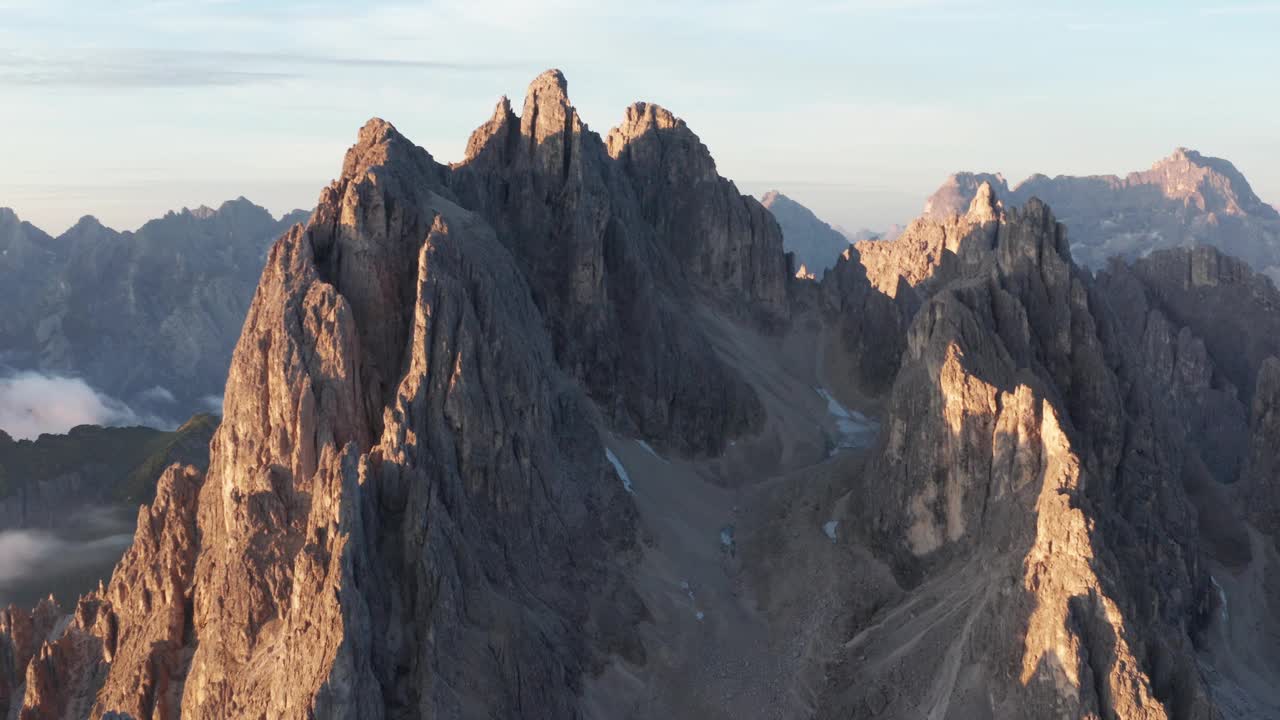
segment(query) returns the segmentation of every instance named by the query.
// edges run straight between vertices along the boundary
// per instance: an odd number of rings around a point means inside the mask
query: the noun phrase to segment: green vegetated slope
[[[166,466],[176,462],[207,468],[209,441],[220,420],[216,415],[197,414],[175,431],[164,431],[146,427],[105,427],[90,425],[76,426],[64,435],[45,434],[34,440],[15,440],[0,429],[0,498],[15,494],[26,483],[34,483],[74,472],[81,472],[98,486],[94,494],[104,500],[149,502],[153,494],[156,480]]]

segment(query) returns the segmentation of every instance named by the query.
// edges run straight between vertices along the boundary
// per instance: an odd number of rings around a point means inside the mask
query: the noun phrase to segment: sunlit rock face
[[[1002,176],[982,173],[960,173],[949,178],[927,201],[925,214],[939,220],[964,209],[980,186],[987,182],[1006,205],[1018,206],[1034,196],[1049,204],[1071,232],[1072,253],[1077,264],[1093,269],[1103,268],[1111,256],[1132,260],[1159,249],[1208,245],[1241,259],[1273,280],[1280,279],[1280,213],[1257,197],[1244,177],[1229,161],[1204,155],[1181,147],[1146,171],[1117,176],[1074,177],[1034,175],[1011,189]]]
[[[1196,543],[1195,509],[1179,481],[1182,439],[1162,427],[1134,340],[1121,332],[1109,302],[1071,262],[1066,229],[1035,199],[1016,210],[1004,209],[984,185],[965,214],[917,221],[896,241],[857,246],[846,263],[847,289],[831,284],[832,297],[882,298],[910,321],[897,340],[904,348],[895,368],[879,453],[857,483],[851,514],[839,526],[861,528],[921,608],[898,621],[873,626],[854,637],[826,691],[824,717],[919,717],[934,713],[1003,717],[1214,717],[1209,692],[1196,666],[1194,643],[1212,594]],[[857,347],[874,358],[870,340]],[[1134,544],[1135,532],[1153,540]]]
[[[1265,334],[1275,292],[1262,276],[1209,250],[1167,251],[1093,276],[1072,262],[1072,234],[1039,199],[1008,207],[989,183],[976,186],[961,211],[916,221],[895,239],[847,247],[821,282],[793,277],[777,224],[761,204],[737,194],[688,127],[664,109],[639,102],[605,138],[591,132],[569,102],[564,76],[552,70],[534,79],[519,115],[505,98],[470,140],[464,161],[446,167],[380,119],[367,123],[306,226],[295,226],[272,246],[230,367],[224,419],[211,444],[209,470],[172,465],[138,518],[138,537],[106,586],[80,599],[70,616],[50,626],[51,607],[0,617],[0,698],[17,717],[459,717],[1182,718],[1265,717],[1273,707],[1255,677],[1280,677],[1273,659],[1275,460],[1279,366]],[[1226,613],[1229,593],[1258,602]]]
[[[578,120],[558,71],[534,79],[521,118],[504,102],[472,139],[465,163],[446,168],[381,119],[368,122],[308,224],[289,231],[270,251],[231,364],[224,411],[207,474],[174,467],[139,518],[139,536],[107,588],[80,600],[71,629],[43,650],[28,673],[21,717],[62,717],[115,709],[137,717],[574,717],[582,675],[609,654],[644,661],[635,632],[644,612],[625,576],[637,550],[635,514],[599,440],[600,415],[663,446],[694,454],[716,451],[760,421],[759,403],[750,387],[720,361],[689,317],[695,301],[768,327],[786,320],[786,278],[780,232],[763,208],[717,175],[705,148],[680,120],[656,106],[634,105],[607,144]]]

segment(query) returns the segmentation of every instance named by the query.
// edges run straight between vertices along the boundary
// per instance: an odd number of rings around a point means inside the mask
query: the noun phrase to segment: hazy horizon
[[[999,0],[945,0],[709,3],[697,6],[660,0],[641,5],[557,0],[536,8],[517,2],[378,3],[376,7],[292,0],[264,8],[233,0],[126,0],[110,8],[86,8],[68,1],[0,0],[0,73],[12,128],[0,141],[0,205],[57,235],[86,214],[122,231],[181,207],[214,206],[241,195],[277,214],[313,206],[365,119],[383,116],[442,163],[460,159],[469,133],[488,118],[500,93],[519,103],[529,79],[548,67],[560,67],[569,79],[571,98],[593,130],[606,133],[632,101],[657,101],[685,119],[712,151],[721,173],[755,196],[775,187],[835,225],[879,229],[918,216],[926,197],[950,174],[961,170],[1001,172],[1014,183],[1033,173],[1085,175],[1141,171],[1180,145],[1232,161],[1266,202],[1280,202],[1280,139],[1273,131],[1277,100],[1265,90],[1275,69],[1270,45],[1280,26],[1280,3],[1132,3],[1121,9],[1097,2],[1027,6]]]

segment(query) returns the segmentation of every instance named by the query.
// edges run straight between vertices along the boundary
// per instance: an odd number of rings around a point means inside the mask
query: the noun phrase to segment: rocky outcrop
[[[949,281],[975,271],[993,241],[1000,207],[988,188],[975,197],[966,213],[939,220],[920,218],[892,241],[859,241],[842,253],[835,267],[822,278],[823,305],[831,324],[837,327],[842,347],[849,356],[856,386],[872,397],[887,393],[898,371],[906,346],[908,326],[925,299]]]
[[[485,217],[520,262],[548,326],[558,363],[583,383],[594,400],[619,429],[643,434],[682,452],[716,453],[728,437],[756,426],[762,420],[759,402],[746,384],[715,355],[686,311],[695,295],[728,312],[775,324],[786,317],[786,275],[780,230],[765,209],[718,176],[708,151],[682,121],[660,107],[640,102],[628,109],[623,123],[604,140],[588,130],[567,98],[567,83],[558,71],[548,71],[532,82],[520,117],[503,98],[490,121],[471,135],[465,160],[452,168],[447,184],[459,203]]]
[[[81,598],[74,612],[44,643],[27,668],[21,705],[10,709],[21,720],[99,717],[110,711],[121,712],[128,717],[176,718],[192,641],[191,586],[197,547],[196,511],[202,473],[194,467],[173,465],[161,476],[153,504],[140,509],[134,542],[118,565],[109,585]]]
[[[60,613],[55,601],[51,598],[41,602],[31,611],[13,605],[0,611],[0,711],[7,711],[21,702],[27,667],[56,628]]]
[[[768,325],[786,317],[784,273],[778,228],[755,201],[734,195],[691,132],[665,111],[635,107],[608,146],[586,130],[565,97],[563,77],[553,71],[533,81],[522,119],[505,104],[473,138],[465,163],[445,168],[382,121],[367,123],[307,226],[291,229],[270,252],[231,365],[223,421],[213,440],[208,474],[172,469],[140,521],[139,537],[104,591],[82,598],[70,630],[31,663],[22,717],[76,717],[86,708],[145,717],[568,717],[577,714],[582,675],[612,653],[644,662],[635,629],[644,612],[624,572],[635,556],[635,510],[598,437],[602,419],[582,386],[617,425],[689,452],[714,451],[757,420],[758,402],[747,385],[720,362],[691,318],[695,299]],[[698,209],[683,194],[718,207]]]
[[[93,388],[125,402],[139,414],[177,421],[206,410],[222,390],[229,361],[269,243],[290,225],[306,219],[307,213],[296,211],[276,220],[265,210],[240,197],[215,209],[182,210],[147,223],[135,232],[116,232],[88,216],[56,239],[18,221],[11,211],[0,213],[0,332],[0,345],[6,349],[5,363],[16,367],[84,378]]]
[[[1252,405],[1250,443],[1245,479],[1248,516],[1259,529],[1273,537],[1280,547],[1280,358],[1273,356],[1266,359],[1260,368]]]
[[[809,209],[774,189],[761,198],[761,204],[772,213],[782,230],[785,250],[794,254],[797,266],[802,266],[819,278],[825,270],[834,266],[841,255],[849,246],[851,240],[821,220]]]
[[[1227,160],[1207,156],[1181,147],[1146,171],[1130,173],[1126,176],[1052,177],[1034,175],[1012,189],[1000,175],[961,173],[950,177],[926,204],[926,214],[940,219],[964,210],[980,185],[989,183],[1003,202],[1014,207],[1035,196],[1048,203],[1071,231],[1075,261],[1089,268],[1102,268],[1113,255],[1131,261],[1157,249],[1209,245],[1244,260],[1256,270],[1276,279],[1280,278],[1280,213],[1259,199],[1241,173]]]
[[[1210,326],[1213,307],[1271,302],[1254,274],[1203,252],[1161,255],[1093,277],[1074,265],[1067,230],[1039,199],[1006,208],[991,184],[979,184],[963,212],[917,221],[896,239],[850,247],[820,284],[789,280],[777,223],[720,177],[696,136],[667,111],[638,103],[605,139],[590,132],[568,100],[563,76],[553,70],[534,80],[519,116],[505,99],[471,139],[464,161],[445,167],[380,119],[368,122],[307,225],[294,227],[272,247],[234,354],[208,472],[173,466],[139,519],[138,538],[107,586],[82,598],[65,627],[30,633],[11,620],[0,663],[12,676],[25,656],[19,718],[138,717],[641,717],[667,707],[694,715],[736,712],[805,717],[1062,717],[1215,720],[1228,705],[1207,643],[1227,599],[1212,575],[1224,566],[1259,573],[1254,529],[1223,531],[1230,511],[1263,529],[1275,510],[1261,498],[1246,513],[1234,497],[1274,493],[1274,407],[1280,397],[1277,355]],[[868,397],[884,411],[878,423],[844,406],[828,387]],[[626,444],[637,454],[635,484],[612,449]],[[831,426],[860,440],[829,450]],[[1248,426],[1249,441],[1230,446],[1222,438]],[[731,487],[740,472],[759,487]]]
[[[1072,264],[1065,231],[1043,204],[1031,199],[1022,210],[1004,211],[986,200],[947,226],[918,222],[866,267],[872,278],[900,263],[898,290],[919,292],[924,299],[906,334],[906,347],[888,403],[883,445],[856,490],[848,525],[863,530],[924,609],[940,603],[947,615],[926,610],[903,631],[922,635],[895,652],[886,643],[901,641],[897,628],[872,626],[851,641],[821,704],[831,716],[912,717],[961,709],[997,717],[1045,716],[1142,718],[1213,717],[1207,689],[1197,669],[1193,642],[1212,599],[1196,547],[1195,512],[1181,485],[1179,442],[1156,423],[1147,382],[1133,362],[1139,351],[1118,329],[1108,303]],[[942,661],[930,639],[955,636]],[[888,281],[871,283],[885,294]]]

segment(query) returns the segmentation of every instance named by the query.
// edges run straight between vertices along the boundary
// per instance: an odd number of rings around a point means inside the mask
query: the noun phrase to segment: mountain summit
[[[962,211],[980,183],[990,183],[1004,203],[1016,206],[1035,196],[1050,204],[1072,231],[1075,260],[1091,268],[1102,268],[1112,255],[1132,259],[1161,248],[1210,245],[1248,261],[1255,269],[1280,281],[1280,213],[1259,199],[1243,175],[1228,161],[1181,147],[1149,169],[1122,177],[1112,175],[1083,177],[1034,175],[1012,189],[1001,175],[962,173],[952,176],[926,201],[925,214],[937,218]]]
[[[420,718],[1103,718],[1161,720],[1277,716],[1277,446],[1280,442],[1280,293],[1263,277],[1211,248],[1165,250],[1091,274],[1074,263],[1070,232],[1040,198],[1012,206],[991,181],[975,184],[962,212],[918,219],[894,239],[848,245],[819,283],[790,277],[779,224],[762,204],[735,191],[688,125],[662,107],[637,102],[604,138],[590,130],[569,100],[564,75],[552,70],[533,80],[519,115],[505,98],[471,138],[464,161],[446,167],[381,119],[366,123],[307,224],[293,226],[272,246],[235,350],[207,473],[172,465],[138,518],[138,535],[106,586],[81,598],[65,620],[52,602],[0,614],[0,702],[20,718],[147,717]]]
[[[819,274],[834,265],[838,257],[849,246],[849,241],[844,235],[821,220],[809,209],[776,190],[771,190],[761,197],[761,202],[776,218],[782,230],[786,249],[795,254],[797,266],[802,265],[809,271]]]

